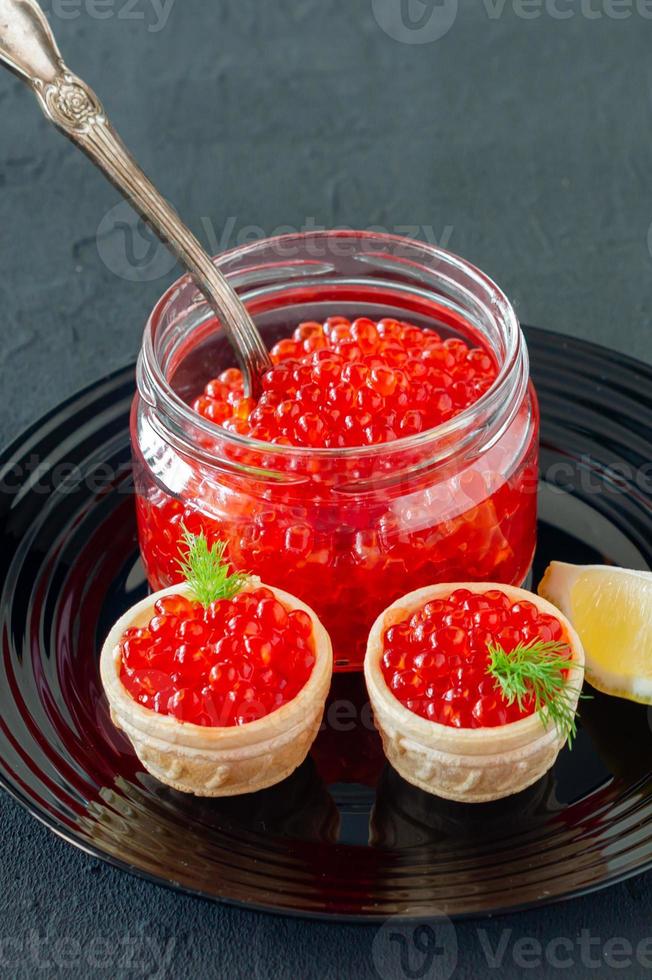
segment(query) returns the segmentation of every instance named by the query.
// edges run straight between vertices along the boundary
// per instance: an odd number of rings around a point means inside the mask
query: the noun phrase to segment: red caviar
[[[493,678],[487,674],[489,644],[499,645],[509,654],[519,643],[565,641],[565,634],[561,623],[553,616],[540,612],[533,603],[526,601],[514,602],[501,590],[474,593],[466,589],[458,589],[446,598],[431,600],[404,620],[385,630],[382,670],[385,681],[397,699],[416,714],[441,724],[459,728],[495,727],[516,721],[533,713],[533,702],[524,704],[522,711],[516,702],[509,705]],[[561,655],[570,655],[570,646],[559,651]]]
[[[241,373],[232,367],[198,392],[194,372],[203,371],[203,359],[181,361],[179,390],[214,426],[214,435],[202,428],[188,429],[198,454],[167,441],[144,398],[135,400],[132,421],[137,512],[141,553],[150,585],[159,590],[179,582],[178,559],[183,527],[196,534],[203,531],[209,542],[225,541],[230,564],[298,596],[315,609],[333,639],[336,670],[361,668],[369,629],[382,610],[408,590],[445,581],[497,581],[519,586],[527,575],[535,545],[538,468],[538,406],[532,387],[527,389],[497,439],[483,413],[453,437],[440,436],[427,428],[456,414],[490,386],[497,369],[492,356],[464,341],[394,320],[347,319],[333,315],[323,323],[308,320],[273,348],[274,367],[265,378],[265,390],[257,403],[243,398]],[[244,444],[227,436],[226,430],[270,441]],[[448,327],[469,337],[471,328],[460,318]],[[397,444],[392,440],[420,432],[420,441]],[[476,442],[467,452],[457,451],[470,432]],[[440,464],[435,460],[450,445],[450,457]],[[347,449],[370,440],[377,445]]]
[[[244,724],[266,716],[294,698],[307,682],[315,662],[311,618],[302,610],[287,610],[268,588],[260,588],[250,592],[243,592],[228,600],[218,600],[206,608],[179,594],[165,596],[155,602],[155,614],[146,627],[127,629],[120,642],[122,683],[138,703],[159,713],[199,725],[225,727]]]
[[[455,416],[472,404],[489,389],[498,375],[494,358],[483,348],[469,347],[461,338],[442,339],[438,332],[388,318],[375,322],[365,317],[351,321],[336,315],[322,323],[311,321],[301,323],[290,338],[279,341],[270,352],[275,366],[263,377],[263,393],[257,401],[244,397],[242,373],[230,368],[208,384],[192,405],[199,414],[231,431],[270,443],[319,448],[339,448],[386,443],[433,428]]]

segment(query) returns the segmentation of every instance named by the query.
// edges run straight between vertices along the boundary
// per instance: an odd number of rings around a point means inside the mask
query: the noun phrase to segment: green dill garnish
[[[216,541],[210,548],[203,532],[195,536],[184,527],[183,534],[185,548],[180,549],[181,558],[179,562],[179,567],[194,596],[205,608],[218,599],[229,599],[241,591],[247,580],[247,575],[239,572],[231,573],[229,562],[225,559],[226,541]]]
[[[495,680],[495,685],[510,705],[516,701],[522,710],[526,699],[533,699],[535,709],[546,727],[551,720],[561,737],[566,737],[570,748],[577,733],[576,722],[576,711],[573,705],[577,689],[569,686],[563,672],[572,669],[574,662],[567,652],[568,648],[565,643],[556,642],[533,641],[529,643],[520,643],[509,653],[500,646],[490,643],[488,649],[490,661],[486,672]]]

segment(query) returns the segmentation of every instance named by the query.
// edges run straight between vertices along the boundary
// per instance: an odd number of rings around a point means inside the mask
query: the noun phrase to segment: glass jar
[[[298,596],[315,609],[333,638],[337,670],[360,669],[370,627],[381,610],[404,592],[444,581],[493,581],[519,585],[526,579],[535,547],[538,461],[538,407],[530,380],[527,349],[514,310],[497,285],[468,263],[440,248],[385,234],[338,231],[282,236],[227,252],[214,261],[241,295],[269,347],[303,322],[333,315],[397,318],[490,349],[500,368],[495,384],[474,404],[440,427],[386,444],[344,449],[315,449],[266,444],[226,430],[199,416],[189,406],[209,381],[235,362],[220,326],[188,277],[181,278],[159,301],[147,324],[138,365],[138,390],[132,411],[132,435],[140,547],[150,585],[157,590],[179,581],[178,559],[183,528],[227,541],[232,564]]]

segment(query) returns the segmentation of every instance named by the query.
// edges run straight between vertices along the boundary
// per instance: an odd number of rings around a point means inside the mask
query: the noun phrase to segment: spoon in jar
[[[88,85],[68,69],[63,60],[45,15],[35,0],[0,0],[0,61],[32,88],[46,117],[88,155],[94,164],[105,174],[185,268],[218,317],[233,348],[243,373],[246,394],[256,396],[260,391],[262,374],[271,366],[269,354],[251,317],[233,288],[219,271],[199,242],[143,172],[111,125],[98,98]]]

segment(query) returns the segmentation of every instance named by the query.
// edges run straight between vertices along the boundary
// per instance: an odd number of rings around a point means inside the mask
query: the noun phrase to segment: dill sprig
[[[533,698],[535,708],[545,726],[552,721],[561,737],[567,738],[570,747],[577,733],[576,720],[576,711],[573,704],[577,689],[569,686],[563,672],[573,668],[573,659],[567,655],[567,644],[554,641],[532,641],[528,643],[520,643],[508,653],[500,645],[488,644],[489,662],[487,672],[510,705],[516,701],[522,710],[526,699]]]
[[[247,575],[241,572],[231,573],[229,562],[225,559],[226,541],[216,541],[210,548],[203,532],[196,536],[183,527],[184,548],[180,548],[179,569],[188,583],[196,600],[206,607],[218,599],[229,599],[241,591],[247,580]]]

